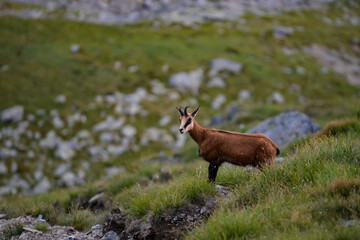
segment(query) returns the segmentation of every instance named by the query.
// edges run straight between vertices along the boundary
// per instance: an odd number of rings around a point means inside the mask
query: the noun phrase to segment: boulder
[[[188,73],[184,72],[182,72],[172,75],[169,79],[169,85],[173,87],[175,87],[181,92],[190,92],[194,94],[197,94],[198,92],[203,79],[203,72],[202,68],[198,68],[197,70],[192,71]]]
[[[243,66],[242,65],[241,63],[223,58],[216,58],[211,61],[210,66],[211,68],[209,72],[209,76],[215,76],[222,71],[228,71],[236,74],[241,72]]]
[[[314,123],[308,116],[304,114],[294,110],[287,110],[276,116],[268,119],[262,122],[253,128],[246,132],[249,133],[262,133],[270,138],[276,143],[279,148],[283,148],[291,142],[295,141],[312,134],[320,130],[321,128],[318,124]]]
[[[14,106],[10,108],[3,110],[1,114],[1,122],[17,122],[22,120],[23,118],[24,112],[24,108],[25,107],[17,105],[19,106]]]

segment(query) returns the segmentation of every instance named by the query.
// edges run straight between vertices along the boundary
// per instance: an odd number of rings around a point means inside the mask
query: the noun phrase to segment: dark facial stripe
[[[189,118],[184,126],[184,129],[186,129],[188,125],[190,125],[192,120],[193,119]]]

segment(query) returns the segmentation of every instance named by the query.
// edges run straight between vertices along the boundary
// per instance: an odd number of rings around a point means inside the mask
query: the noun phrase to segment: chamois
[[[180,105],[180,109],[176,107],[180,114],[180,124],[179,131],[182,135],[187,132],[199,146],[198,155],[206,161],[210,163],[208,170],[209,172],[208,178],[209,182],[215,182],[218,169],[223,162],[227,162],[239,166],[251,166],[258,167],[261,171],[264,166],[273,164],[275,158],[280,152],[276,144],[268,137],[262,134],[248,134],[214,129],[210,130],[202,127],[196,122],[195,118],[200,107],[199,105],[192,113],[188,114],[187,111],[188,105],[183,111]]]

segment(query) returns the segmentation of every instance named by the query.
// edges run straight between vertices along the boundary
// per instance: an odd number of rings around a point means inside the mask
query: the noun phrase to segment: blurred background
[[[81,187],[118,176],[117,180],[136,172],[142,177],[130,178],[126,186],[141,182],[156,181],[170,172],[180,174],[185,166],[196,169],[197,146],[188,135],[178,134],[178,112],[174,107],[189,106],[190,111],[201,104],[197,120],[202,126],[244,132],[266,132],[282,149],[291,142],[316,132],[329,121],[359,115],[360,91],[360,1],[342,0],[337,1],[325,0],[237,0],[212,1],[208,0],[104,0],[100,1],[90,0],[3,0],[0,5],[0,196],[45,193],[53,189]],[[162,166],[170,166],[171,172]]]

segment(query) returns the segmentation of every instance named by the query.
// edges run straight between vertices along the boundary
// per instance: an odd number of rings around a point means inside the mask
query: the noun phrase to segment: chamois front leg
[[[216,180],[217,172],[219,167],[220,166],[213,163],[210,163],[209,168],[208,167],[209,174],[208,179],[210,183],[215,183],[215,178]]]

